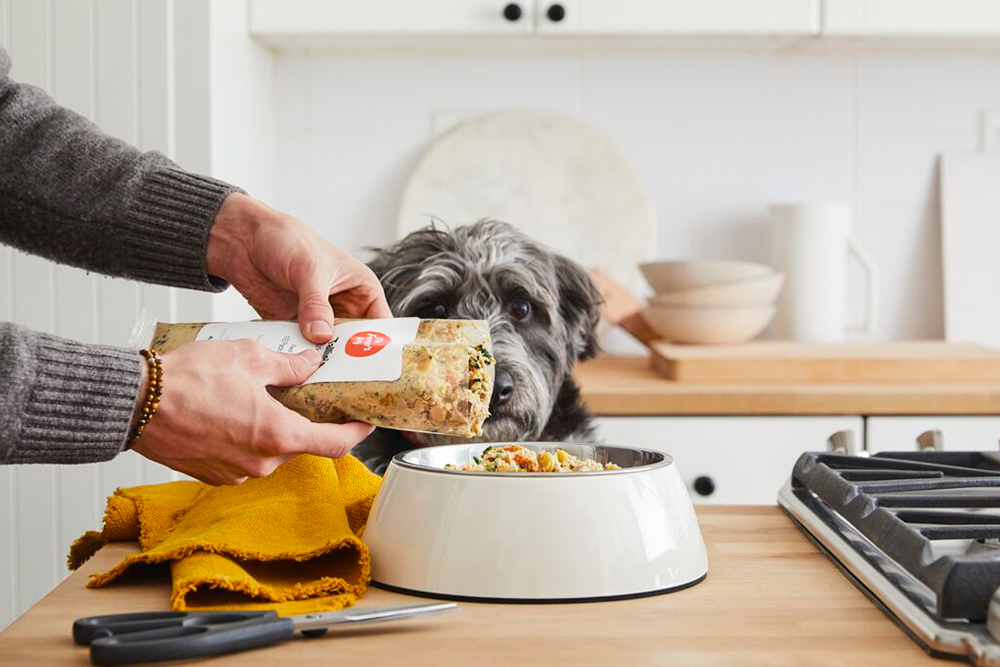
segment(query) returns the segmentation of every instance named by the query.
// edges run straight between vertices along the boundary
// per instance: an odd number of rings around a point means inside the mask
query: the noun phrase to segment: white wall
[[[201,0],[0,0],[0,45],[11,53],[14,79],[44,87],[60,103],[93,120],[106,131],[145,150],[158,149],[191,170],[231,179],[266,196],[273,181],[263,151],[269,151],[269,142],[243,142],[236,132],[259,139],[270,132],[269,56],[246,38],[244,0],[215,0],[211,5]],[[117,487],[177,479],[177,474],[129,451],[108,463],[73,466],[0,466],[0,630],[66,576],[65,556],[72,541],[86,530],[100,528],[105,498]],[[92,275],[0,247],[0,321],[12,321],[82,341],[124,345],[142,309],[165,321],[203,321],[244,312],[243,299],[144,285]],[[213,120],[234,130],[213,134]]]
[[[277,202],[349,249],[392,241],[397,207],[407,177],[430,140],[435,117],[512,108],[540,108],[576,116],[603,131],[631,158],[652,198],[659,221],[660,257],[724,257],[768,261],[766,205],[775,200],[847,199],[857,206],[855,230],[880,269],[881,304],[874,339],[942,337],[943,333],[936,156],[944,150],[977,150],[980,109],[1000,109],[1000,60],[996,56],[801,54],[732,53],[726,53],[613,55],[596,51],[579,54],[344,55],[284,56],[276,62]]]
[[[273,202],[275,185],[273,127],[272,54],[259,44],[249,39],[248,13],[244,0],[216,0],[208,4],[210,35],[208,40],[211,83],[210,133],[211,163],[210,174],[238,186],[263,201]],[[231,289],[214,298],[213,319],[235,321],[256,318],[256,314],[239,293]]]

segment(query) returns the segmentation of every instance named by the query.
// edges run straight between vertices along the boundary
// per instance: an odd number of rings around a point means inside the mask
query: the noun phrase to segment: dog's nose
[[[514,382],[512,376],[506,370],[497,370],[494,381],[494,388],[491,403],[491,409],[509,402],[514,390]]]

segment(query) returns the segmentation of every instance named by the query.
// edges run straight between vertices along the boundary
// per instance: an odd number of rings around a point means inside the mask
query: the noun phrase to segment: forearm
[[[140,151],[104,133],[92,123],[55,103],[42,90],[10,80],[8,55],[0,49],[0,242],[64,263],[110,275],[201,290],[221,290],[226,284],[209,277],[205,262],[209,232],[224,198],[238,189],[217,180],[185,172],[159,153]]]
[[[0,463],[80,463],[109,460],[122,450],[127,438],[143,376],[141,358],[136,352],[116,347],[87,345],[36,332],[9,323],[0,323]]]

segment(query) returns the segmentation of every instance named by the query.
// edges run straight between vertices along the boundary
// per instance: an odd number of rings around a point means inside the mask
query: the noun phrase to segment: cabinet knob
[[[942,431],[938,430],[930,430],[922,433],[916,438],[919,451],[944,451],[944,440]]]
[[[867,456],[867,452],[863,450],[854,431],[850,430],[842,430],[831,435],[827,442],[827,448],[829,452],[851,456]]]
[[[560,22],[566,17],[566,11],[563,5],[556,3],[549,6],[546,12],[546,15],[549,20],[553,22]]]
[[[693,487],[696,493],[702,496],[709,496],[713,494],[715,490],[715,482],[711,477],[705,476],[698,476],[693,483]]]
[[[522,17],[522,9],[518,3],[509,3],[504,6],[502,14],[505,19],[511,22],[516,22]]]

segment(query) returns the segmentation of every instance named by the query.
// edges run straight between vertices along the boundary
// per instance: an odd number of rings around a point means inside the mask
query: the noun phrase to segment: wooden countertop
[[[833,666],[854,667],[946,665],[929,657],[871,603],[799,533],[777,507],[701,507],[697,510],[709,552],[710,570],[707,580],[692,588],[667,595],[618,602],[560,605],[463,604],[458,612],[434,618],[335,631],[320,639],[298,639],[276,646],[190,664],[210,664],[214,667],[292,664],[299,666],[345,664],[369,667],[408,665],[460,666],[531,665],[601,666],[616,665],[704,665]],[[90,615],[167,609],[169,589],[167,568],[146,570],[104,589],[92,590],[83,587],[88,573],[106,570],[137,547],[135,543],[112,543],[0,634],[0,663],[38,667],[88,664],[87,648],[74,646],[69,636],[72,620]],[[371,605],[415,600],[373,588],[358,605]]]
[[[663,379],[653,371],[647,357],[601,356],[580,365],[576,372],[584,401],[595,414],[603,416],[708,415],[1000,415],[1000,383],[812,383],[738,383],[676,382]]]

